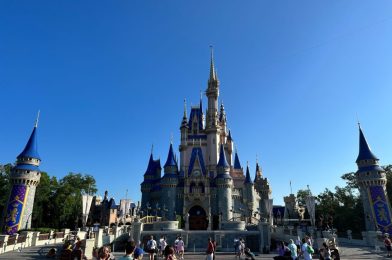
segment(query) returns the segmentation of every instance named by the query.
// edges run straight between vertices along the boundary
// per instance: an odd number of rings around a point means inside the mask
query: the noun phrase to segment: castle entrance
[[[203,208],[197,205],[195,206],[193,206],[189,211],[189,230],[207,230],[208,226],[207,214]]]

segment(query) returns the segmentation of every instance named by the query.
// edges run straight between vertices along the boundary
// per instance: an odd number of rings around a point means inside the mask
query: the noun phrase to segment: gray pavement
[[[386,253],[385,251],[379,253],[375,253],[373,249],[368,247],[354,247],[344,246],[340,247],[341,259],[357,260],[372,259],[389,259],[385,257]],[[45,259],[46,254],[50,248],[55,247],[52,245],[50,246],[45,246],[25,248],[20,252],[16,250],[17,251],[8,252],[0,255],[0,259],[14,260],[18,260]],[[185,254],[184,259],[187,260],[205,260],[205,254],[201,253],[192,253],[190,252]],[[217,252],[216,260],[233,260],[237,259],[234,254],[222,253]],[[272,259],[277,254],[264,254],[256,256],[256,260],[265,259]],[[118,258],[123,255],[121,252],[115,252],[114,255],[117,259]],[[143,259],[148,259],[147,255]],[[57,245],[58,247],[61,245]]]

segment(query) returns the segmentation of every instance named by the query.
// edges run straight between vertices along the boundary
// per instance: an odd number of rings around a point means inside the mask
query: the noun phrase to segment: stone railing
[[[159,221],[161,221],[162,218],[161,217],[151,216],[146,216],[144,217],[139,220],[141,223],[148,224],[153,223]]]
[[[38,246],[63,243],[66,240],[72,240],[78,237],[81,239],[83,248],[86,256],[88,259],[92,259],[92,252],[94,247],[100,247],[103,245],[109,245],[116,239],[125,233],[132,232],[132,226],[124,225],[120,227],[114,226],[111,230],[111,234],[106,233],[102,228],[92,234],[88,237],[86,231],[74,231],[71,233],[69,229],[66,229],[61,232],[56,232],[52,231],[49,233],[45,233],[26,231],[22,231],[21,234],[17,234],[12,236],[6,235],[0,235],[0,254],[3,253],[16,250],[22,250],[27,247]]]
[[[21,250],[27,247],[44,245],[61,243],[64,241],[64,237],[68,236],[69,232],[69,229],[66,229],[61,232],[56,232],[56,233],[52,231],[49,233],[40,234],[40,232],[22,231],[21,234],[11,235],[13,236],[5,235],[0,235],[0,254],[5,252],[17,250]]]

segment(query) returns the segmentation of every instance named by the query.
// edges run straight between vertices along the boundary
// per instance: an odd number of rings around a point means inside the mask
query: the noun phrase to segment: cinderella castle
[[[219,229],[221,223],[233,220],[245,219],[250,222],[255,221],[263,217],[266,211],[264,201],[270,199],[271,189],[267,179],[263,177],[261,168],[257,162],[254,179],[251,176],[248,164],[245,171],[240,162],[231,133],[228,126],[226,113],[222,102],[219,109],[218,102],[220,86],[214,63],[213,52],[211,51],[210,73],[205,94],[208,100],[207,108],[204,114],[202,100],[198,106],[192,106],[188,117],[187,108],[184,101],[184,112],[180,127],[181,137],[179,148],[179,160],[174,151],[173,145],[170,144],[166,162],[163,167],[163,174],[160,160],[154,160],[153,154],[151,154],[141,187],[142,196],[141,207],[142,213],[161,216],[169,220],[173,220],[180,216],[184,217],[187,229],[194,230]]]

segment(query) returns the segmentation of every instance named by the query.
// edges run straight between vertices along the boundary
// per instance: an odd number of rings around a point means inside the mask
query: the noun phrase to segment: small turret
[[[257,160],[256,162],[256,169],[254,181],[255,183],[259,180],[262,179],[262,171],[260,166],[259,165]]]
[[[5,222],[5,232],[9,235],[15,234],[19,229],[24,228],[26,229],[31,227],[31,222],[36,188],[39,183],[41,175],[39,167],[41,159],[38,153],[37,135],[39,112],[32,132],[24,149],[17,157],[16,163],[11,172],[11,176],[12,189],[9,197]]]
[[[161,187],[162,195],[160,201],[160,205],[164,205],[167,206],[167,213],[161,212],[165,216],[161,216],[174,221],[173,217],[176,207],[177,189],[178,181],[179,183],[178,176],[178,167],[173,150],[172,143],[170,144],[169,150],[166,162],[164,166],[164,171],[165,173],[161,181]],[[166,199],[171,198],[168,200]]]
[[[363,204],[365,219],[366,229],[372,231],[380,230],[391,235],[392,235],[392,219],[388,197],[386,189],[387,180],[385,171],[378,163],[379,159],[373,154],[369,146],[361,128],[359,124],[359,153],[356,162],[358,166],[358,170],[356,173],[356,177]],[[382,217],[379,217],[381,213],[382,211]]]
[[[247,164],[246,175],[244,183],[247,184],[252,184],[253,186],[253,183],[251,179],[249,170],[249,166]]]
[[[170,145],[168,155],[166,162],[164,166],[165,173],[169,171],[172,172],[173,172],[173,169],[171,168],[177,168],[177,163],[175,159],[175,156],[173,150],[172,143],[170,143]]]
[[[220,146],[220,153],[219,160],[217,166],[217,170],[216,183],[217,187],[218,199],[220,201],[219,205],[219,212],[221,212],[223,221],[229,221],[232,217],[232,213],[229,209],[231,208],[232,204],[232,188],[233,182],[232,178],[230,174],[230,166],[227,162],[223,145],[222,143]]]
[[[221,175],[223,175],[219,177],[231,178],[230,173],[229,175],[230,166],[227,161],[223,145],[222,143],[220,146],[220,151],[219,160],[217,166],[217,170],[218,176]],[[227,175],[229,176],[226,176]]]
[[[242,169],[238,155],[237,149],[235,152],[234,168],[236,170],[240,170]]]

